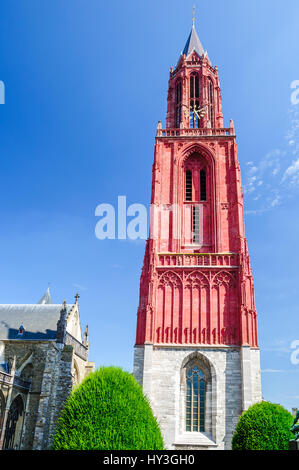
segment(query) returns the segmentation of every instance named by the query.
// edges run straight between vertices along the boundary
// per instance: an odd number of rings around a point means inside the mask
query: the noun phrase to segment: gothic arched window
[[[213,186],[212,176],[213,177],[212,168],[207,159],[200,151],[196,151],[184,161],[182,179],[184,182],[184,190],[182,197],[184,202],[183,225],[184,236],[186,245],[199,245],[207,249],[211,249],[213,224],[212,213],[213,195],[211,190]]]
[[[208,79],[208,119],[210,122],[212,128],[215,127],[214,105],[214,88],[213,83],[211,79]]]
[[[182,118],[182,82],[180,81],[179,80],[176,84],[176,113],[175,117],[176,123],[176,127],[179,129]]]
[[[190,77],[190,101],[189,105],[190,109],[189,122],[190,128],[199,128],[200,126],[200,121],[198,112],[200,108],[199,97],[199,79],[198,74],[192,74]]]
[[[24,409],[23,401],[20,395],[18,395],[11,404],[8,415],[6,426],[4,445],[4,449],[19,449],[23,421]]]
[[[186,432],[205,432],[205,419],[206,397],[206,378],[204,372],[195,365],[193,367],[186,370]]]

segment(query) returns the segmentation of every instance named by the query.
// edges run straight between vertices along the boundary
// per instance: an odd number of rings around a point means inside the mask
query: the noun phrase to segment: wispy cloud
[[[286,339],[273,339],[268,347],[267,345],[266,345],[262,347],[263,351],[266,352],[274,352],[279,353],[290,354],[291,352],[291,346],[290,348],[291,341]]]
[[[87,289],[88,288],[80,284],[75,284],[77,283],[73,284],[74,287],[81,291],[86,291]]]
[[[293,161],[291,165],[285,170],[282,181],[284,182],[284,181],[288,180],[290,184],[294,186],[299,184],[299,157],[297,160]]]
[[[245,169],[245,176],[244,193],[246,202],[250,205],[250,209],[245,212],[249,214],[259,215],[267,211],[272,210],[281,205],[286,199],[295,195],[299,189],[299,105],[292,105],[289,110],[289,128],[285,136],[285,143],[284,148],[277,148],[270,151],[257,162],[251,161],[247,161]]]

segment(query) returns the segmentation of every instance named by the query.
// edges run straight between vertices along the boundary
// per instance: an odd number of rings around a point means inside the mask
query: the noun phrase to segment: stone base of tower
[[[136,346],[134,356],[134,375],[136,379],[142,386],[144,392],[149,399],[154,413],[160,425],[166,449],[203,450],[217,450],[230,449],[232,437],[235,427],[242,412],[252,404],[261,401],[261,386],[259,349],[247,347],[209,346],[189,347],[169,345],[162,346],[147,344],[143,346]],[[206,380],[204,428],[204,432],[186,432],[186,371],[189,364],[196,364],[205,371]]]

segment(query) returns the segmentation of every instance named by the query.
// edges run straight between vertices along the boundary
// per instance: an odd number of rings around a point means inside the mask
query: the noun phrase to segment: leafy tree
[[[93,449],[102,450],[163,450],[163,441],[159,427],[150,406],[139,385],[131,374],[115,367],[102,367],[87,377],[78,387],[74,389],[67,401],[59,419],[56,432],[54,436],[52,449],[57,450],[63,449],[72,450],[89,450]]]
[[[263,401],[252,406],[241,415],[234,434],[232,442],[232,446],[233,450],[288,450],[289,440],[293,438],[292,434],[289,430],[293,421],[293,415],[280,405]]]

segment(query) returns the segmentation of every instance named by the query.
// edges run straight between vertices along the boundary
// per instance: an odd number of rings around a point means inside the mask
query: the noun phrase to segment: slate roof
[[[191,53],[194,49],[201,57],[205,52],[197,34],[194,24],[193,23],[192,29],[188,38],[184,49],[182,53],[183,55],[185,54],[187,58]]]
[[[60,317],[60,312],[62,308],[62,304],[0,304],[0,340],[7,339],[34,340],[56,340],[57,323]],[[24,332],[23,335],[18,335],[21,324],[24,328]],[[67,314],[73,306],[69,304],[67,306]]]

